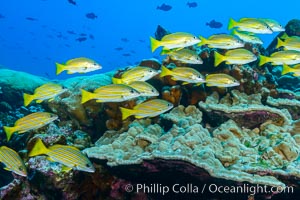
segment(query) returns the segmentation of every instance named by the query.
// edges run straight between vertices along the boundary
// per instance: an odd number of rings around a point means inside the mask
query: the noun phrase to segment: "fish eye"
[[[154,71],[151,69],[148,71],[151,73]]]
[[[91,167],[91,165],[87,163],[86,166],[87,167]]]
[[[130,93],[134,94],[136,92],[133,90],[134,89],[130,90]]]
[[[195,37],[194,35],[193,39],[197,39],[196,35]]]
[[[156,91],[154,89],[150,89],[152,90],[150,91],[154,93]]]
[[[21,171],[25,170],[24,169],[21,165],[18,169]]]

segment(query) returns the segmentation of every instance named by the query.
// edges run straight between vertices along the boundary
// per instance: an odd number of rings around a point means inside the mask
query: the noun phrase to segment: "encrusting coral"
[[[241,128],[234,120],[229,120],[217,127],[212,132],[202,126],[202,113],[194,106],[183,107],[179,106],[169,113],[161,115],[162,120],[161,125],[157,124],[152,125],[148,119],[135,121],[129,126],[129,130],[120,134],[115,131],[108,131],[94,144],[96,146],[83,150],[89,157],[99,160],[106,160],[109,166],[127,166],[130,170],[130,165],[134,165],[139,164],[145,167],[147,162],[156,160],[183,161],[194,165],[201,169],[203,169],[213,177],[241,182],[245,181],[254,184],[263,184],[271,186],[285,186],[284,183],[272,176],[259,175],[259,172],[267,168],[270,171],[280,168],[288,168],[291,170],[285,173],[293,174],[297,173],[297,168],[293,167],[293,163],[299,156],[299,146],[291,135],[284,130],[289,126],[282,127],[267,121],[255,129]],[[167,130],[162,129],[165,119],[173,125]],[[284,114],[280,113],[280,117],[287,119]],[[288,144],[294,148],[287,148],[287,144]],[[278,133],[274,134],[275,129]]]

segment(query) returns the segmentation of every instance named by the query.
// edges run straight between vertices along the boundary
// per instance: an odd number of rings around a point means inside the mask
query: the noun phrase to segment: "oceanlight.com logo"
[[[160,194],[165,195],[169,193],[182,194],[202,194],[206,193],[217,194],[248,194],[252,195],[259,194],[276,194],[280,193],[293,194],[294,190],[293,186],[279,187],[281,186],[275,187],[264,186],[258,185],[254,185],[244,184],[236,186],[230,186],[211,184],[196,185],[192,184],[184,184],[186,185],[177,184],[171,185],[173,186],[154,183],[156,184],[138,184],[134,185],[128,184],[125,187],[126,192],[134,192],[138,193],[141,192],[147,194]]]

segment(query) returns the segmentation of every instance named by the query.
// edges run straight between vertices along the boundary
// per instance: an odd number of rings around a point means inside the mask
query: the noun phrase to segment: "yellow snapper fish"
[[[285,31],[285,28],[281,25],[275,20],[266,18],[260,18],[258,19],[264,22],[271,28],[273,32],[278,32]]]
[[[63,64],[56,63],[56,75],[57,75],[66,70],[68,75],[69,74],[80,73],[85,73],[97,70],[103,68],[99,64],[92,60],[87,58],[81,57],[79,58],[72,59]]]
[[[271,65],[282,65],[284,64],[291,65],[300,63],[300,52],[295,50],[287,50],[283,51],[279,51],[274,53],[269,57],[261,55],[260,56],[259,66],[261,66],[265,64],[266,63],[271,62]]]
[[[192,34],[183,32],[178,32],[170,34],[164,36],[160,41],[157,40],[152,37],[150,37],[151,47],[152,52],[154,52],[157,48],[162,46],[168,49],[181,48],[191,46],[200,42],[200,39],[198,38]]]
[[[150,84],[146,82],[142,81],[135,81],[130,83],[127,85],[131,87],[139,92],[140,96],[144,96],[149,97],[158,96],[159,94],[159,92]]]
[[[90,100],[95,99],[96,99],[96,102],[121,102],[133,99],[140,96],[140,94],[138,91],[127,85],[121,84],[112,84],[104,86],[98,88],[92,93],[85,90],[81,89],[82,96],[81,103],[84,103]]]
[[[61,85],[53,83],[47,83],[39,87],[34,90],[34,94],[31,95],[31,94],[24,93],[23,95],[24,101],[24,106],[26,106],[30,104],[33,100],[36,100],[37,103],[40,103],[44,101],[44,100],[48,100],[50,101],[54,99],[54,97],[55,97],[65,92],[66,90]]]
[[[159,115],[173,108],[173,104],[170,103],[170,102],[160,99],[152,99],[154,100],[150,100],[137,105],[132,109],[125,108],[121,107],[120,108],[122,115],[122,120],[124,120],[130,116],[134,115],[137,119],[148,117],[154,117]]]
[[[211,74],[207,75],[205,80],[206,82],[206,86],[211,87],[211,86],[222,87],[230,87],[239,86],[240,84],[238,81],[231,76],[227,74],[219,73],[221,74]]]
[[[298,36],[288,36],[285,32],[280,38],[284,40],[284,41],[295,42],[300,42],[300,37]]]
[[[231,35],[223,34],[218,34],[210,36],[208,39],[207,39],[201,36],[200,37],[201,42],[197,45],[200,46],[207,44],[209,48],[213,48],[228,49],[236,49],[234,48],[244,47],[244,43],[240,40]]]
[[[49,158],[49,160],[60,163],[64,166],[64,171],[68,171],[72,169],[73,169],[86,172],[91,172],[91,173],[95,172],[95,169],[93,165],[87,157],[78,149],[72,146],[62,145],[57,144],[49,147],[47,148],[43,143],[41,139],[37,139],[37,140],[29,154],[29,158],[30,157],[41,155],[47,155]]]
[[[171,59],[179,61],[183,63],[196,64],[203,64],[203,62],[202,60],[196,52],[189,49],[181,49],[179,50],[175,49],[171,50],[164,48],[161,53],[161,55],[166,55],[170,56]]]
[[[115,84],[129,84],[130,82],[137,81],[146,81],[150,79],[156,75],[160,73],[160,71],[153,69],[149,67],[137,66],[138,67],[134,67],[124,72],[121,76],[121,78],[117,78],[113,77],[111,81]]]
[[[205,82],[204,77],[201,73],[196,70],[192,68],[186,67],[176,67],[172,69],[169,69],[164,66],[161,67],[161,72],[160,77],[168,76],[168,75],[172,76],[172,79],[176,81],[183,81],[183,84],[187,84],[194,83],[198,85],[203,84],[201,83]]]
[[[260,38],[256,36],[252,33],[243,31],[237,31],[235,28],[232,32],[232,34],[236,36],[245,42],[256,44],[263,44],[263,42]]]
[[[276,48],[284,47],[284,50],[293,50],[300,51],[300,37],[298,37],[288,38],[283,41],[278,37],[277,38],[277,43]]]
[[[283,75],[289,73],[293,73],[293,76],[297,76],[296,77],[300,76],[300,64],[296,65],[292,67],[289,66],[285,64],[283,64],[282,72],[281,75]]]
[[[273,33],[273,32],[270,26],[268,26],[268,24],[261,20],[253,18],[241,18],[238,22],[230,18],[228,26],[228,30],[229,30],[236,27],[241,31],[245,31],[255,33],[265,34],[269,34]]]
[[[58,116],[52,113],[44,112],[37,112],[28,115],[22,118],[18,119],[15,123],[13,127],[11,127],[3,126],[5,133],[6,131],[7,141],[9,141],[13,133],[17,132],[18,134],[23,133],[28,131],[37,129],[42,127],[52,122],[57,119],[58,119]]]
[[[214,54],[215,58],[214,63],[215,68],[217,66],[224,61],[226,61],[226,64],[238,64],[240,65],[249,63],[254,61],[257,60],[257,57],[251,52],[245,49],[234,49],[226,52],[225,55],[222,55],[215,51]]]
[[[27,171],[25,165],[23,161],[20,157],[18,153],[12,149],[9,148],[5,146],[1,146],[0,149],[0,162],[4,164],[5,166],[5,170],[11,171],[21,176],[26,177],[27,175]]]

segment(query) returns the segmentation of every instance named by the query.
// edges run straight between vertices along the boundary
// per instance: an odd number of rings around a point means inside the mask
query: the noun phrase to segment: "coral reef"
[[[281,110],[262,105],[261,102],[261,94],[254,94],[249,96],[242,94],[233,89],[231,97],[229,94],[222,99],[219,100],[218,93],[215,93],[206,99],[206,102],[199,102],[200,109],[204,111],[208,118],[208,120],[212,125],[217,126],[223,123],[229,119],[234,120],[239,126],[249,128],[254,128],[266,122],[276,124],[281,126],[283,125],[287,125],[291,123],[289,114],[287,117],[285,112],[284,114]]]
[[[155,169],[159,172],[160,164],[160,160],[167,160],[171,162],[177,161],[183,163],[189,163],[205,171],[212,177],[225,179],[238,182],[245,181],[254,184],[263,184],[271,186],[285,186],[284,183],[272,176],[267,176],[256,173],[254,169],[261,170],[267,168],[271,171],[280,168],[290,168],[286,173],[299,178],[297,174],[297,169],[292,162],[298,158],[299,154],[299,147],[292,136],[288,133],[284,132],[285,128],[267,122],[263,124],[257,129],[240,128],[234,121],[230,120],[220,125],[210,133],[208,129],[204,128],[201,124],[202,116],[201,112],[194,106],[190,106],[186,108],[179,106],[169,113],[161,115],[161,118],[173,124],[169,130],[164,130],[161,125],[155,124],[151,125],[148,120],[142,120],[133,122],[129,127],[128,131],[121,134],[113,131],[106,132],[95,144],[95,146],[84,150],[90,158],[94,158],[102,161],[106,159],[108,166],[127,166],[129,171],[131,165],[139,164],[142,167],[151,166],[151,170]],[[287,144],[294,147],[295,148],[287,148]],[[172,163],[167,166],[172,167]]]
[[[293,186],[295,190],[300,191],[299,183],[300,179],[299,167],[300,153],[300,108],[299,77],[287,75],[281,76],[281,66],[273,67],[267,63],[264,67],[257,67],[257,61],[244,65],[230,65],[223,63],[214,68],[214,51],[224,55],[226,50],[208,48],[207,46],[195,47],[187,47],[195,51],[203,59],[203,64],[185,64],[167,57],[161,62],[155,59],[143,59],[138,65],[149,67],[159,71],[163,65],[170,67],[189,67],[197,70],[203,76],[213,73],[223,73],[231,76],[241,83],[237,87],[207,87],[205,83],[200,85],[186,84],[173,80],[170,76],[162,77],[158,74],[148,81],[159,93],[158,97],[139,97],[129,101],[109,103],[101,103],[91,100],[81,104],[81,89],[92,91],[98,88],[112,83],[112,77],[119,78],[127,69],[90,76],[82,76],[56,82],[68,90],[51,101],[46,101],[39,104],[34,103],[28,108],[24,107],[22,93],[27,92],[32,93],[35,88],[50,80],[6,69],[0,69],[0,145],[12,146],[24,161],[29,172],[27,179],[18,176],[10,172],[0,170],[0,199],[152,199],[164,199],[163,195],[140,192],[128,192],[125,187],[130,183],[135,189],[138,183],[158,183],[169,184],[190,182],[199,184],[216,183],[223,185],[238,186],[245,183],[251,186],[262,185],[269,187],[282,187]],[[61,164],[47,160],[46,156],[28,157],[28,153],[32,149],[37,138],[41,138],[47,147],[56,144],[75,146],[86,154],[91,160],[96,170],[95,174],[73,170],[67,172]],[[37,130],[32,130],[22,135],[15,135],[10,142],[6,141],[2,126],[12,125],[18,119],[28,114],[40,111],[53,112],[59,116],[59,120]],[[136,119],[132,117],[122,120],[121,107],[131,109],[142,102],[153,98],[163,99],[173,104],[174,108],[169,112],[150,118]],[[261,45],[246,43],[244,48],[256,55],[267,55],[276,51],[274,42],[265,50]],[[299,20],[291,20],[285,30],[290,36],[299,34]],[[140,112],[160,112],[159,108],[152,104],[143,108]],[[155,34],[156,38],[160,39],[169,32],[159,26]],[[252,199],[255,197],[242,194],[237,199]],[[205,194],[205,199],[220,199]],[[277,195],[275,192],[264,197],[264,199]]]

